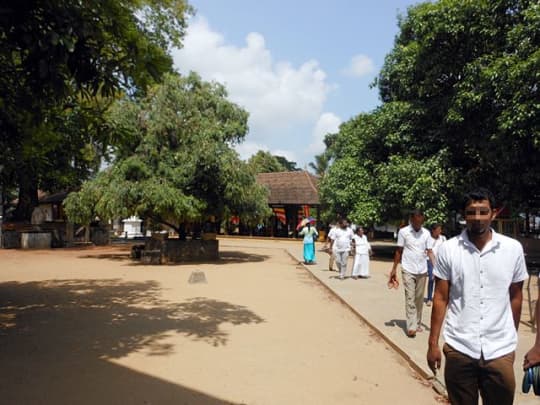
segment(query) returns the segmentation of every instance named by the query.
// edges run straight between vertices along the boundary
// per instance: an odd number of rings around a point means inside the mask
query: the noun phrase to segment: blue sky
[[[250,130],[243,143],[236,148],[244,160],[260,149],[287,157],[303,168],[324,150],[322,140],[327,132],[337,132],[339,124],[362,112],[370,111],[380,104],[377,90],[369,88],[384,62],[384,58],[391,51],[397,31],[398,14],[405,14],[408,7],[419,2],[407,0],[336,0],[332,1],[306,0],[191,0],[190,4],[196,9],[196,14],[190,21],[183,48],[172,53],[179,72],[196,71],[206,80],[216,80],[226,85],[230,100],[240,105],[250,113]]]

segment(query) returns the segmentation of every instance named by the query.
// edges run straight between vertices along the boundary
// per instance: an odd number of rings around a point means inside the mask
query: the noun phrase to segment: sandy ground
[[[232,241],[221,241],[222,260],[218,263],[159,266],[144,266],[131,261],[127,247],[116,247],[36,251],[0,250],[0,403],[5,404],[290,404],[438,404],[440,399],[406,364],[396,353],[375,335],[347,308],[332,296],[281,248],[235,247]],[[190,275],[203,271],[206,283],[189,283]]]

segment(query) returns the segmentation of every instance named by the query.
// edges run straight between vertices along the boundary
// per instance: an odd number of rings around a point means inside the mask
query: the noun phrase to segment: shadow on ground
[[[385,326],[390,327],[398,327],[402,329],[405,334],[407,333],[407,329],[406,320],[402,319],[393,319],[384,323]]]
[[[407,335],[407,325],[406,320],[402,319],[393,319],[384,323],[385,326],[390,327],[398,327],[403,330],[403,334]],[[428,332],[430,331],[430,327],[424,322],[422,322],[421,325],[423,330]]]
[[[174,352],[174,348],[163,340],[171,333],[178,333],[214,346],[227,345],[228,335],[219,328],[222,323],[241,324],[254,324],[264,322],[262,318],[243,306],[205,298],[196,298],[180,303],[171,303],[160,298],[160,286],[152,281],[136,283],[117,280],[52,280],[41,282],[18,283],[12,282],[0,284],[0,388],[3,403],[26,404],[224,404],[232,403],[187,387],[180,386],[123,367],[111,361],[143,349],[150,356],[166,356]]]
[[[372,245],[373,255],[372,259],[384,262],[393,262],[396,249],[396,246],[392,245],[385,245],[373,243]]]
[[[192,261],[180,263],[169,263],[168,266],[179,266],[197,264],[228,265],[233,264],[250,263],[261,262],[269,259],[269,255],[241,252],[243,251],[230,251],[224,250],[219,252],[219,260],[213,261]],[[78,257],[82,259],[98,259],[115,261],[120,262],[125,262],[126,265],[135,266],[141,266],[145,265],[138,260],[131,259],[130,250],[121,249],[123,250],[118,252],[91,254],[86,254]]]

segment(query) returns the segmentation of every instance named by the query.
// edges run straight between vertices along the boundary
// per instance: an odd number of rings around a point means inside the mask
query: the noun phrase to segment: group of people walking
[[[434,223],[429,230],[424,227],[424,213],[418,209],[411,211],[408,225],[401,228],[397,236],[397,247],[389,277],[389,286],[398,287],[398,267],[400,267],[405,299],[406,334],[412,339],[423,330],[422,317],[423,305],[432,306],[427,355],[427,363],[435,374],[441,368],[442,352],[445,356],[444,377],[451,404],[476,405],[481,397],[484,404],[512,404],[516,385],[513,366],[523,299],[522,286],[528,275],[522,245],[516,240],[498,233],[490,226],[497,213],[493,194],[488,190],[481,188],[465,194],[461,210],[467,227],[458,235],[448,240],[442,234],[442,226]],[[328,240],[331,251],[329,270],[336,263],[341,281],[346,277],[349,252],[354,250],[353,278],[369,277],[369,257],[373,253],[361,226],[353,230],[344,218],[328,232]],[[538,376],[528,372],[540,387],[540,332],[537,332],[536,342],[523,359],[523,369],[538,367]],[[540,303],[536,304],[536,320],[540,319]],[[441,350],[439,343],[441,331],[445,342]]]
[[[362,226],[350,226],[346,219],[340,219],[336,226],[332,226],[327,237],[327,243],[325,249],[330,255],[329,264],[329,270],[333,270],[334,263],[336,264],[339,272],[338,278],[342,280],[346,278],[348,258],[352,251],[354,259],[351,275],[353,279],[370,278],[369,267],[369,260],[372,253],[371,247],[365,234]],[[299,231],[299,236],[303,236],[304,250],[304,264],[313,264],[315,259],[315,251],[314,242],[317,238],[318,234],[314,227],[308,223]]]
[[[365,278],[370,278],[369,264],[369,260],[372,253],[371,247],[365,234],[362,226],[350,226],[346,219],[340,219],[336,226],[330,228],[327,239],[327,250],[330,255],[329,264],[329,270],[333,271],[333,264],[335,263],[339,272],[338,279],[344,280],[347,273],[347,268],[348,258],[351,252],[354,257],[351,277],[354,279]]]

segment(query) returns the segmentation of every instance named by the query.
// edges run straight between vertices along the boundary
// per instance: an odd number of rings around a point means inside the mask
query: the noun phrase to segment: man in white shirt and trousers
[[[398,233],[397,247],[394,257],[394,261],[390,276],[390,281],[396,280],[397,274],[397,266],[401,261],[402,275],[405,293],[405,305],[407,336],[412,338],[416,336],[416,333],[423,330],[421,326],[425,287],[427,276],[427,255],[434,264],[434,259],[429,244],[430,233],[426,228],[422,226],[424,222],[424,213],[419,209],[414,209],[410,214],[409,225],[400,229]]]
[[[439,337],[442,325],[445,319],[443,334],[445,342],[443,349],[445,356],[445,381],[451,404],[478,405],[479,393],[484,405],[509,405],[513,403],[515,387],[515,379],[513,367],[517,342],[517,331],[521,314],[523,281],[528,278],[522,245],[516,240],[497,233],[489,226],[496,215],[493,194],[487,189],[478,189],[467,194],[464,199],[463,207],[466,229],[459,235],[447,241],[440,247],[434,272],[436,282],[431,320],[431,330],[428,343],[427,362],[434,373],[440,368],[442,355],[439,346]]]
[[[353,233],[351,229],[348,225],[348,221],[344,219],[339,219],[338,225],[332,233],[331,242],[331,249],[335,259],[335,262],[338,268],[340,280],[344,280],[347,270],[347,265],[349,253],[351,249],[351,244],[353,236]]]

